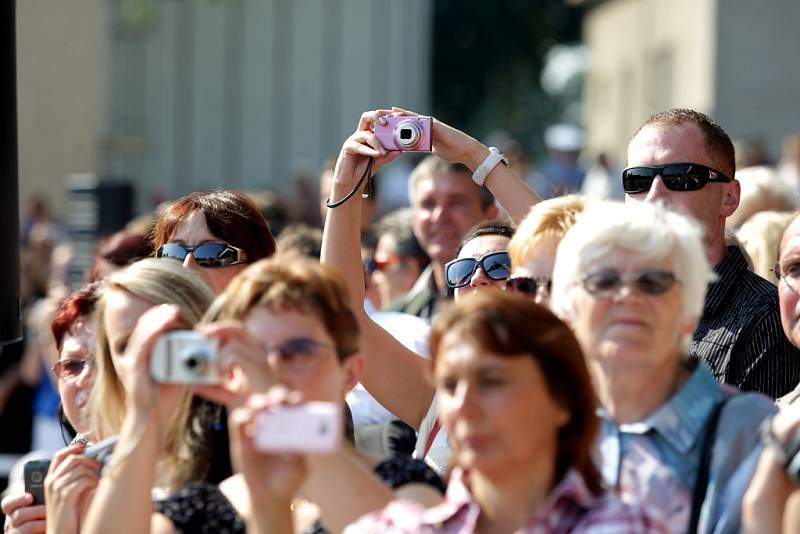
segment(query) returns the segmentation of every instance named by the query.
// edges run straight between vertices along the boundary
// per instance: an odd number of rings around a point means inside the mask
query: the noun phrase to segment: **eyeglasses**
[[[271,346],[261,345],[268,356],[275,354],[280,358],[281,365],[293,371],[303,371],[315,365],[320,351],[325,350],[332,351],[338,355],[338,351],[334,346],[321,342],[309,337],[295,337],[289,339],[281,344],[276,346]]]
[[[168,258],[180,261],[184,261],[188,254],[192,253],[193,257],[197,264],[203,267],[223,267],[236,264],[243,263],[247,260],[247,255],[244,250],[225,243],[213,242],[209,242],[194,246],[188,246],[178,242],[163,244],[156,252],[156,257],[161,258]]]
[[[524,277],[520,276],[507,279],[507,289],[524,295],[535,296],[541,287],[549,294],[551,292],[552,282],[550,279],[544,277],[540,278]]]
[[[72,380],[82,375],[85,369],[91,369],[94,360],[88,359],[61,359],[51,369],[52,371],[59,380]]]
[[[800,282],[800,260],[798,257],[782,262],[777,262],[771,270],[778,279],[783,282],[791,289],[798,292],[798,282]]]
[[[384,271],[393,265],[400,264],[406,262],[412,262],[419,261],[415,258],[411,257],[406,257],[394,255],[389,255],[387,256],[377,257],[374,259],[375,269],[380,271]]]
[[[625,285],[632,284],[643,294],[652,296],[664,294],[672,288],[677,281],[674,273],[658,270],[648,270],[637,273],[622,275],[615,271],[601,271],[589,274],[583,277],[580,282],[587,292],[596,296],[605,296],[615,294]]]
[[[510,257],[506,251],[489,253],[479,259],[471,258],[466,258],[458,259],[448,262],[445,266],[445,275],[447,286],[453,288],[463,287],[469,284],[479,265],[488,278],[495,281],[506,280],[510,274],[511,264]]]
[[[629,194],[645,193],[649,191],[656,176],[661,176],[663,182],[667,189],[674,191],[694,191],[702,189],[708,182],[730,182],[731,178],[716,170],[701,164],[689,163],[673,163],[668,165],[656,166],[636,166],[627,168],[622,171],[623,190]]]

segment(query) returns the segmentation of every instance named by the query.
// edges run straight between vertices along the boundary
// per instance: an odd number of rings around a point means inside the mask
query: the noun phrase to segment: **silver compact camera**
[[[185,331],[181,330],[168,332],[157,340],[151,353],[150,366],[151,375],[155,382],[182,384],[214,384],[219,383],[219,349],[217,341],[208,338],[197,332],[189,330]]]

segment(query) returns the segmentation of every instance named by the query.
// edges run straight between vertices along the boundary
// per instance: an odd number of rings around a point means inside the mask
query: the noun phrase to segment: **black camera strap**
[[[331,208],[335,208],[340,206],[350,199],[361,187],[365,180],[367,181],[362,194],[362,198],[369,198],[373,193],[373,180],[374,178],[371,173],[374,159],[370,157],[367,164],[365,171],[353,189],[342,199],[336,202],[331,202],[329,198],[326,202],[326,207]]]

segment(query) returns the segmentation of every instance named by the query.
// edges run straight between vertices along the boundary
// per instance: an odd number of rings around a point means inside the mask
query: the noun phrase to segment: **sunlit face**
[[[539,367],[528,354],[515,357],[495,355],[477,346],[460,332],[453,332],[445,335],[440,344],[434,375],[438,393],[438,413],[444,427],[447,431],[457,464],[464,469],[475,469],[488,476],[502,476],[526,466],[540,465],[544,462],[555,462],[559,429],[569,422],[569,413],[550,396],[544,377]]]
[[[467,258],[479,259],[488,254],[494,252],[506,251],[510,240],[508,237],[496,235],[484,235],[475,238],[466,243],[462,248],[458,255],[458,259]],[[455,299],[459,299],[474,291],[490,288],[504,288],[506,285],[506,280],[494,280],[488,277],[481,267],[477,267],[468,285],[454,290],[454,295]]]
[[[313,315],[292,311],[272,311],[263,306],[257,306],[249,311],[244,320],[246,330],[256,341],[269,352],[268,359],[270,366],[274,371],[279,382],[291,390],[300,392],[305,401],[315,401],[342,402],[345,396],[356,384],[359,378],[363,363],[360,355],[352,355],[340,364],[335,348],[334,342],[320,321]],[[315,349],[290,357],[286,354],[279,356],[277,347],[289,347],[298,340],[310,340],[317,345]]]
[[[74,360],[88,360],[89,364],[84,366],[79,375],[75,376],[62,372],[62,376],[56,381],[65,416],[76,431],[86,433],[90,431],[88,404],[89,395],[93,379],[95,334],[94,329],[94,317],[83,316],[76,321],[71,329],[63,338],[61,351],[59,355],[59,361]]]
[[[732,173],[722,168],[724,164],[712,157],[705,145],[705,139],[700,129],[691,123],[679,126],[663,126],[655,125],[644,127],[634,138],[628,146],[628,166],[647,165],[661,165],[684,162],[701,164],[724,172],[731,177]],[[724,233],[725,219],[733,213],[738,205],[739,195],[739,184],[735,180],[729,183],[708,183],[701,190],[684,192],[667,190],[660,176],[652,182],[650,191],[646,193],[626,194],[626,201],[644,201],[651,202],[660,201],[670,207],[688,214],[695,218],[704,228],[707,240]]]
[[[781,266],[782,276],[778,284],[778,292],[780,304],[781,318],[784,331],[788,339],[796,346],[800,346],[800,293],[800,242],[800,218],[796,218],[785,231],[782,242],[779,260]]]
[[[434,262],[442,264],[453,259],[461,241],[468,231],[478,222],[495,217],[497,212],[493,205],[486,209],[481,206],[479,193],[469,176],[464,173],[443,173],[420,179],[416,184],[414,192],[413,225],[414,232],[421,245]]]
[[[175,230],[169,242],[177,242],[189,246],[195,246],[209,242],[226,242],[210,232],[202,211],[194,211],[176,226]],[[244,263],[219,267],[202,267],[194,259],[193,254],[189,253],[182,264],[197,274],[206,281],[216,294],[221,293],[232,279],[248,266]]]
[[[530,248],[529,255],[518,265],[512,265],[512,278],[519,277],[525,277],[534,280],[536,284],[536,290],[533,295],[534,301],[538,304],[545,306],[549,306],[550,295],[549,284],[552,280],[557,249],[559,241],[554,238],[543,238]]]
[[[127,291],[119,289],[115,289],[108,292],[104,297],[105,301],[104,326],[106,331],[113,365],[119,371],[119,364],[125,353],[129,339],[139,318],[154,304]]]
[[[697,323],[682,318],[682,299],[679,274],[675,273],[679,281],[663,294],[657,295],[646,294],[630,283],[607,295],[592,295],[580,284],[570,289],[573,304],[567,313],[567,317],[589,361],[624,369],[643,367],[671,372],[672,377],[679,364],[683,338],[692,332]],[[673,272],[672,263],[667,259],[656,261],[641,258],[637,253],[616,247],[609,255],[592,264],[585,274],[601,271],[613,271],[622,275],[635,274],[652,269]]]
[[[155,305],[125,290],[115,289],[105,293],[104,327],[107,335],[112,364],[118,377],[127,372],[126,367],[122,364],[125,358],[131,357],[126,351],[130,337],[140,317],[149,309]],[[186,388],[162,386],[158,390],[158,406],[162,424],[166,424],[176,408],[181,392]]]

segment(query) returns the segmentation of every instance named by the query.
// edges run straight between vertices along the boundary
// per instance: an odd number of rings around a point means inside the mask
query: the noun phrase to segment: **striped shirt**
[[[793,390],[800,381],[800,351],[789,342],[782,329],[777,291],[774,285],[749,270],[745,258],[736,246],[729,246],[725,256],[715,269],[718,280],[710,285],[705,302],[704,313],[695,332],[689,352],[691,356],[704,360],[718,381],[731,384],[743,391],[757,391],[775,399]]]
[[[572,470],[566,474],[539,508],[531,511],[531,518],[528,524],[517,532],[528,534],[619,534],[654,534],[669,532],[660,517],[637,505],[624,504],[610,493],[595,495],[590,492],[582,478],[576,471]],[[345,534],[433,534],[437,533],[458,534],[470,534],[475,532],[481,513],[481,508],[469,491],[466,473],[455,467],[449,481],[445,502],[428,509],[415,501],[401,500],[394,501],[382,510],[366,515],[345,529]]]

